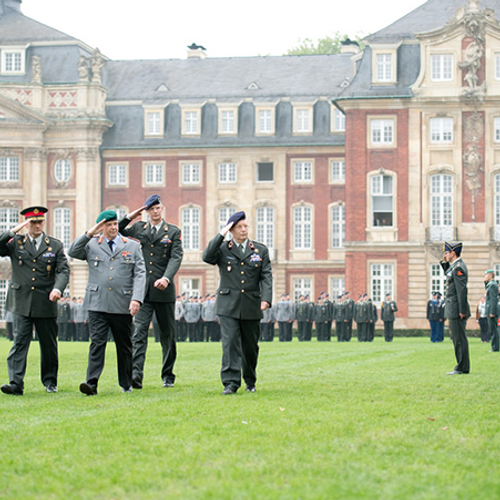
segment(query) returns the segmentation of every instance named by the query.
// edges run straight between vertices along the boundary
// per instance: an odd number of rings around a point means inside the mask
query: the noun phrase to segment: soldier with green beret
[[[488,326],[490,331],[491,341],[491,352],[499,352],[499,346],[498,319],[499,312],[498,295],[498,284],[495,279],[495,273],[494,269],[488,269],[485,273],[485,279],[484,281],[486,289],[485,313],[488,321]]]

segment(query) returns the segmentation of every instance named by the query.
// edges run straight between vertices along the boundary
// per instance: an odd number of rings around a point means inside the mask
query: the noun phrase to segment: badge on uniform
[[[123,258],[127,259],[131,257],[132,253],[131,251],[123,250],[121,253]]]
[[[45,258],[51,257],[55,257],[55,254],[51,252],[47,252],[43,254],[42,257]]]
[[[162,244],[166,244],[164,245],[171,243],[171,241],[168,236],[169,235],[165,235],[161,240],[160,243]]]
[[[257,253],[253,253],[250,257],[250,262],[258,262],[262,261],[262,259]]]

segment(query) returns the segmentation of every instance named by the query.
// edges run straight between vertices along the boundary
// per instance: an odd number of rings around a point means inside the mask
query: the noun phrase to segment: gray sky
[[[281,55],[298,44],[299,39],[310,38],[314,40],[333,34],[338,31],[353,37],[357,34],[365,36],[390,24],[425,2],[424,0],[309,0],[297,3],[272,0],[255,0],[248,2],[232,0],[32,0],[23,0],[22,10],[25,15],[83,41],[92,47],[98,47],[103,54],[113,59],[135,59],[186,58],[186,46],[194,42],[206,47],[209,57],[219,57],[269,55]]]

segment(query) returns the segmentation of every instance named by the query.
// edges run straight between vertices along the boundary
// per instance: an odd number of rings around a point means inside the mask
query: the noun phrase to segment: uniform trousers
[[[303,341],[306,340],[306,336],[307,332],[306,333],[307,327],[307,322],[305,321],[297,321],[298,335],[298,339],[299,341]]]
[[[103,312],[89,311],[89,326],[91,342],[89,349],[89,353],[87,375],[87,383],[96,386],[104,367],[105,359],[105,354],[109,330],[111,330],[116,345],[118,374],[119,385],[126,390],[132,386],[132,343],[131,338],[132,316],[129,314],[114,314]]]
[[[385,341],[390,343],[393,339],[394,331],[394,326],[393,328],[394,322],[392,321],[384,321],[384,331]]]
[[[455,370],[464,373],[470,373],[470,363],[468,342],[466,334],[466,324],[467,320],[465,319],[455,318],[457,319],[449,319],[449,325],[454,346],[455,355],[457,363]]]
[[[221,368],[221,380],[224,387],[231,386],[237,389],[241,386],[241,375],[248,386],[254,386],[256,381],[256,370],[259,350],[258,341],[260,333],[260,320],[246,320],[238,319],[226,316],[220,316],[220,320],[222,347],[223,352]]]
[[[430,325],[430,338],[431,342],[438,342],[439,334],[439,321],[429,321]]]
[[[41,380],[44,386],[53,385],[57,385],[58,363],[58,354],[57,335],[58,331],[56,318],[34,318],[13,314],[13,324],[14,336],[13,343],[7,359],[8,373],[10,383],[16,385],[22,390],[24,386],[24,380],[27,364],[27,357],[30,343],[33,338],[33,327],[34,325],[38,333],[38,337],[41,355]]]
[[[175,336],[175,302],[153,302],[145,300],[134,319],[134,332],[132,338],[133,353],[132,374],[133,379],[142,382],[144,374],[144,367],[148,342],[149,325],[155,312],[158,326],[158,334],[162,349],[162,362],[161,377],[164,382],[174,383],[175,377],[173,370],[177,354]]]
[[[488,325],[490,333],[491,343],[491,350],[495,352],[499,351],[499,344],[498,321],[498,316],[494,316],[493,318],[489,317],[488,318]]]

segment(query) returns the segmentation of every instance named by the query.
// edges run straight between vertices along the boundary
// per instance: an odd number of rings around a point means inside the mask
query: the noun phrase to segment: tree
[[[288,50],[286,55],[311,55],[340,54],[342,44],[340,43],[350,38],[345,34],[341,34],[337,31],[332,37],[328,36],[319,39],[315,42],[309,38],[299,39],[299,45],[293,48]],[[362,50],[364,46],[359,35],[356,35],[355,40],[359,45]]]

